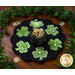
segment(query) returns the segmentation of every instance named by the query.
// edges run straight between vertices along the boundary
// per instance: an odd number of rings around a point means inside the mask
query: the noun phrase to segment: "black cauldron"
[[[40,38],[38,38],[32,35],[32,31],[30,35],[30,40],[33,44],[38,45],[43,45],[47,40],[47,35],[45,31],[44,37]]]

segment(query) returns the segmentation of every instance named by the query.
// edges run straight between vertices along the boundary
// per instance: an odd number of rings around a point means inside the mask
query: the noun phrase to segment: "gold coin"
[[[22,23],[20,21],[16,21],[12,24],[15,26],[19,25],[20,24]]]
[[[73,57],[69,54],[63,54],[60,58],[60,62],[63,67],[70,67],[73,63]]]
[[[16,63],[20,61],[20,58],[19,57],[15,57],[13,60],[15,61],[13,62],[17,62]]]

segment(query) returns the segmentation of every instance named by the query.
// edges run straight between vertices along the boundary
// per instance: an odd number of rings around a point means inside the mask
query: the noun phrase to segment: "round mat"
[[[43,49],[48,51],[48,56],[42,60],[39,60],[39,58],[35,59],[34,57],[33,59],[32,51],[34,51],[36,47],[37,47],[39,46],[34,45],[30,40],[30,36],[26,37],[19,38],[16,34],[17,33],[17,29],[19,29],[23,26],[25,26],[29,27],[29,31],[33,31],[31,30],[34,28],[29,25],[31,20],[25,20],[20,24],[22,25],[17,26],[14,30],[13,34],[11,38],[11,42],[13,46],[12,49],[14,53],[20,55],[23,60],[30,61],[42,62],[48,60],[56,58],[58,56],[58,52],[59,54],[64,48],[65,35],[64,34],[62,31],[61,27],[58,25],[52,23],[54,22],[51,21],[46,19],[42,20],[44,19],[34,18],[37,19],[39,20],[37,21],[43,21],[44,25],[44,26],[40,28],[47,29],[47,25],[49,25],[54,24],[53,25],[58,27],[57,31],[58,29],[59,33],[55,36],[51,35],[47,35],[47,37],[48,41],[39,47],[44,47],[45,48]],[[29,43],[31,46],[28,50],[28,52],[26,53],[19,53],[19,51],[16,51],[15,48],[17,48],[16,43],[20,41],[29,42]],[[48,42],[50,39],[54,39],[57,38],[62,41],[62,48],[60,48],[56,51],[51,50],[49,44],[48,46]],[[32,20],[34,20],[33,18]]]

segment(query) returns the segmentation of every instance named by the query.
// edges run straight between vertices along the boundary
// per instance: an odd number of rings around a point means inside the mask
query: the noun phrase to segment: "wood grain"
[[[25,61],[20,58],[20,61],[19,62],[15,64],[15,68],[18,69],[59,69],[57,60],[59,59],[61,55],[65,53],[65,48],[58,56],[56,59],[46,61],[46,62],[39,64],[41,63],[32,62],[34,61],[29,62]],[[15,18],[10,22],[8,27],[7,28],[7,29],[10,34],[10,36],[9,36],[5,34],[2,41],[1,45],[3,46],[5,51],[6,51],[5,55],[7,55],[11,57],[11,58],[13,62],[14,57],[21,57],[13,53],[12,49],[12,45],[10,41],[10,39],[13,33],[13,31],[15,27],[14,25],[13,27],[13,22],[17,20],[21,20],[20,21],[33,19],[30,15],[28,18],[24,18],[20,17]],[[56,18],[50,17],[49,19],[47,16],[43,15],[39,15],[36,17],[44,19],[48,19],[52,21],[56,24],[58,24],[62,21]],[[66,36],[67,38],[70,34],[70,29],[68,23],[69,22],[65,22],[65,26],[62,27],[63,32]],[[5,7],[1,6],[0,7],[0,11],[6,9],[10,7],[8,6],[3,6]],[[69,9],[75,11],[75,7],[72,7],[68,6],[64,8]],[[65,42],[66,44],[66,41]]]

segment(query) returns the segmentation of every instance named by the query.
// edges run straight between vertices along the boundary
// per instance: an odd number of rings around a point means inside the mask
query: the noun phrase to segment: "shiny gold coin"
[[[69,54],[63,54],[60,59],[60,62],[63,67],[70,67],[73,63],[73,57]]]

